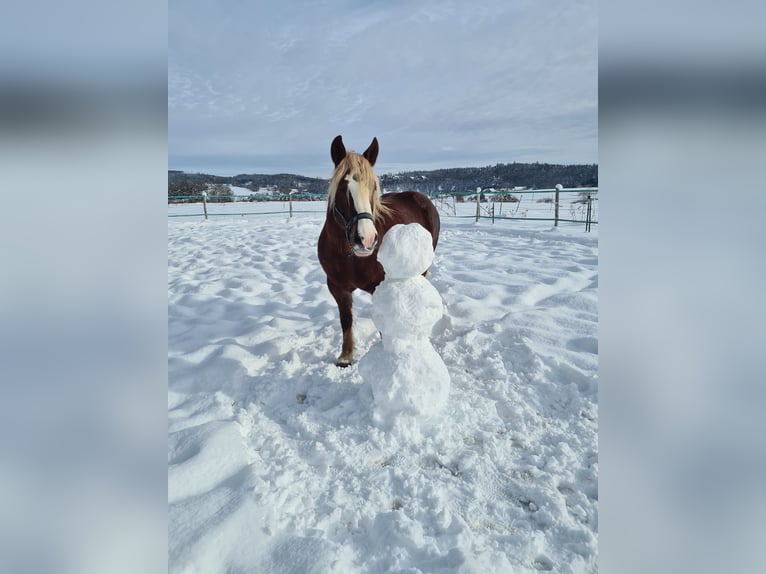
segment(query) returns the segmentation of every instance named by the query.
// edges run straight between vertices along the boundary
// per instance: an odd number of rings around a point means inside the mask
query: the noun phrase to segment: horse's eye
[[[357,176],[355,173],[352,177],[352,178],[355,182],[359,182],[358,174]]]

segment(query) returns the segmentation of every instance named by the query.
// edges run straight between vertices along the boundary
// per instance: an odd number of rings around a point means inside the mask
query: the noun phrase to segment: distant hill
[[[326,194],[328,180],[289,174],[244,174],[233,176],[217,176],[208,174],[190,173],[173,170],[168,170],[168,196],[199,196],[204,190],[209,192],[214,188],[218,188],[222,185],[228,185],[249,190],[259,198],[266,198],[269,194],[280,195],[296,189],[303,193],[320,194]],[[241,190],[237,190],[237,195],[241,195]]]
[[[525,188],[539,189],[552,188],[559,183],[565,188],[598,187],[598,164],[565,165],[540,163],[512,163],[483,167],[455,168],[421,171],[414,171],[379,175],[383,191],[396,191],[415,190],[430,194],[475,191],[476,187],[502,189]],[[198,196],[204,191],[220,197],[219,201],[231,201],[231,198],[224,198],[228,186],[240,187],[236,194],[242,196],[242,190],[252,190],[252,200],[262,200],[294,190],[303,193],[325,195],[329,180],[290,174],[242,174],[234,176],[219,176],[168,170],[168,196]]]
[[[598,168],[597,164],[567,165],[536,163],[512,163],[478,168],[456,168],[407,172],[396,174],[388,174],[380,176],[381,184],[385,190],[398,191],[413,189],[426,193],[475,191],[476,187],[502,189],[524,188],[539,189],[553,188],[560,183],[564,188],[587,187],[598,187]]]

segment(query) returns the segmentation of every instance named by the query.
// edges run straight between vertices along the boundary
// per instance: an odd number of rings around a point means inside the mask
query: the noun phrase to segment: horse
[[[360,289],[372,294],[385,277],[383,268],[377,259],[378,246],[389,229],[396,224],[418,223],[430,232],[434,249],[438,242],[440,223],[438,211],[428,197],[415,191],[381,194],[380,182],[373,170],[380,149],[375,137],[369,147],[361,154],[346,150],[340,134],[331,142],[330,155],[335,167],[329,185],[326,218],[318,240],[317,251],[319,262],[327,277],[327,285],[338,307],[342,332],[342,350],[335,363],[338,367],[347,367],[352,363],[354,348],[353,325],[353,291]]]

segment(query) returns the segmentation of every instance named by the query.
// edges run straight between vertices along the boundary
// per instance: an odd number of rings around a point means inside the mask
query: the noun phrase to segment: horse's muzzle
[[[363,239],[359,231],[359,224],[360,220],[365,220],[374,221],[372,214],[367,212],[358,213],[349,219],[346,219],[336,206],[334,212],[336,216],[342,223],[345,228],[346,237],[351,250],[349,255],[353,255],[361,257],[366,257],[373,254],[378,242],[378,234],[375,230],[374,238],[369,247],[365,247]]]
[[[365,248],[361,242],[355,242],[352,246],[352,255],[359,257],[367,257],[373,254],[376,248],[378,243],[377,236],[369,248]]]

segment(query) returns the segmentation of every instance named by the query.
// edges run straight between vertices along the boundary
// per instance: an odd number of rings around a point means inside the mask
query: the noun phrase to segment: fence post
[[[477,187],[476,192],[477,190],[476,201],[476,211],[475,222],[479,223],[478,222],[480,217],[480,213],[481,191],[481,187]]]
[[[561,184],[557,184],[555,187],[556,190],[555,195],[555,204],[554,223],[554,227],[558,227],[559,211],[559,191],[563,188]]]
[[[288,193],[289,211],[289,218],[292,218],[292,210],[293,212],[292,205],[292,191],[291,189]]]
[[[205,218],[206,220],[208,219],[207,204],[207,195],[208,197],[207,191],[203,191],[202,194],[203,202],[203,206]]]
[[[587,197],[587,202],[586,225],[586,232],[590,232],[591,222],[592,207],[591,194],[589,193]]]
[[[496,223],[495,222],[495,203],[493,200],[491,213],[492,219],[492,224]]]

